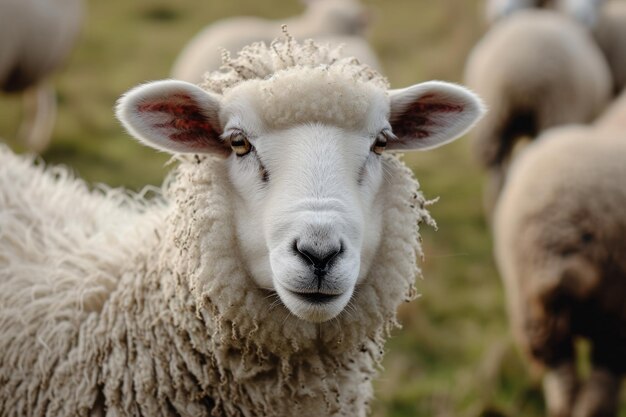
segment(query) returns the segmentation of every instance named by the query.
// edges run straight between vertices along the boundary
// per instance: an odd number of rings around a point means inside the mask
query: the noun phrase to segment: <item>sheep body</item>
[[[626,85],[626,40],[626,3],[622,0],[557,0],[547,1],[525,0],[491,0],[487,2],[486,12],[488,21],[492,23],[499,19],[521,10],[532,8],[547,8],[571,17],[584,25],[591,30],[598,45],[606,57],[613,77],[615,94],[619,94]]]
[[[383,336],[394,326],[396,303],[410,296],[418,247],[417,230],[406,225],[428,218],[425,211],[410,207],[423,204],[411,172],[391,156],[385,161],[386,169],[394,178],[385,193],[395,213],[387,223],[380,256],[384,264],[376,265],[354,301],[360,310],[322,327],[295,319],[280,306],[268,309],[267,293],[250,285],[250,278],[233,254],[237,252],[229,209],[223,198],[231,192],[222,161],[208,157],[199,171],[194,163],[182,163],[167,194],[169,203],[147,203],[114,190],[104,193],[88,191],[85,184],[70,177],[64,169],[42,169],[2,148],[0,239],[0,278],[1,296],[0,325],[5,336],[0,341],[0,416],[43,414],[59,416],[91,415],[106,404],[108,412],[118,415],[171,415],[174,409],[182,415],[238,415],[253,416],[320,415],[320,407],[328,415],[364,416],[372,393],[370,383],[381,357]],[[200,254],[215,254],[209,260]],[[26,373],[28,384],[21,383]],[[180,279],[191,275],[189,282]]]
[[[0,90],[7,92],[25,92],[25,114],[18,136],[23,136],[28,146],[35,151],[42,151],[48,144],[56,115],[56,100],[53,88],[46,82],[46,78],[65,62],[77,38],[83,18],[83,7],[82,0],[59,0],[52,2],[45,2],[29,0],[7,0],[0,3],[0,28],[2,35],[0,54]]]
[[[346,56],[353,56],[377,70],[380,66],[377,57],[361,34],[365,28],[365,8],[354,0],[316,0],[309,3],[308,8],[302,15],[279,21],[273,21],[255,17],[235,17],[215,22],[209,25],[192,38],[177,58],[171,72],[173,78],[200,84],[207,72],[217,70],[222,64],[221,49],[233,53],[254,42],[271,42],[279,31],[282,23],[286,24],[294,37],[300,39],[313,38],[320,42],[343,46]]]
[[[563,124],[589,121],[601,111],[610,97],[611,83],[609,70],[601,53],[585,30],[574,22],[554,12],[538,10],[523,10],[497,23],[474,48],[467,62],[465,77],[468,85],[483,97],[490,110],[474,132],[472,146],[481,165],[490,171],[491,189],[487,191],[486,204],[490,212],[503,181],[507,162],[518,140],[524,137],[531,138],[547,128]]]
[[[623,301],[626,296],[626,259],[623,255],[626,224],[623,208],[626,204],[626,191],[623,186],[626,179],[626,137],[619,125],[626,116],[626,100],[622,100],[600,124],[594,127],[572,126],[550,129],[525,149],[513,163],[497,207],[494,220],[494,240],[496,260],[505,286],[512,327],[520,346],[529,357],[548,368],[545,381],[546,398],[550,416],[570,416],[615,415],[620,379],[626,371],[626,362],[622,354],[626,346]],[[590,379],[581,388],[575,365],[574,337],[586,337],[591,341],[593,370]]]

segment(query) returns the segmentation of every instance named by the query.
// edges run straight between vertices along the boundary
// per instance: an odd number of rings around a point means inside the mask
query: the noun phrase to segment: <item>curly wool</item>
[[[291,71],[306,68],[324,67],[343,74],[348,78],[361,82],[366,82],[385,90],[389,87],[388,81],[379,73],[352,57],[342,57],[342,47],[325,44],[319,44],[309,38],[301,43],[296,41],[287,31],[283,25],[283,37],[274,41],[268,46],[262,42],[255,43],[245,47],[233,58],[225,50],[223,54],[223,64],[219,71],[213,71],[206,74],[204,83],[200,85],[207,90],[219,94],[223,94],[233,87],[250,80],[264,80],[274,78],[284,71]]]
[[[332,322],[317,324],[300,321],[267,292],[256,287],[241,262],[229,202],[232,193],[222,160],[211,157],[192,162],[182,158],[164,198],[150,201],[115,190],[91,190],[60,168],[45,169],[2,148],[0,154],[0,310],[0,415],[86,416],[106,411],[107,415],[260,416],[314,415],[365,416],[372,393],[371,382],[382,356],[384,339],[396,324],[395,313],[398,304],[415,296],[416,257],[421,255],[417,225],[421,221],[433,224],[412,173],[392,155],[383,157],[387,179],[383,199],[386,203],[382,241],[373,268],[357,290],[349,308]]]
[[[283,29],[285,35],[268,46],[262,42],[251,45],[243,49],[236,58],[232,58],[224,51],[224,64],[221,70],[208,73],[202,87],[210,92],[226,95],[237,86],[237,94],[243,89],[255,90],[261,117],[266,124],[278,129],[311,122],[324,123],[354,130],[364,125],[371,109],[371,103],[386,100],[387,80],[377,72],[353,58],[341,58],[341,47],[332,47],[309,40],[299,43]],[[306,101],[293,98],[306,97]]]
[[[621,330],[626,317],[623,307],[626,260],[623,255],[626,224],[623,208],[626,203],[626,191],[623,186],[626,176],[626,143],[623,131],[606,126],[592,128],[574,125],[547,130],[515,160],[496,212],[494,227],[494,250],[506,290],[513,329],[520,344],[529,355],[540,361],[552,365],[564,358],[564,342],[574,334],[595,340],[610,341],[611,349],[618,353],[615,366],[626,370],[626,364],[621,353],[626,346]],[[606,355],[605,361],[613,360]]]

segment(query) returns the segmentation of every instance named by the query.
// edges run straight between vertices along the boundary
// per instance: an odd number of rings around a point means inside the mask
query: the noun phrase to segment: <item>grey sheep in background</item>
[[[513,163],[494,215],[495,256],[505,287],[512,326],[518,342],[527,355],[546,369],[543,388],[550,417],[567,417],[616,416],[621,379],[626,371],[626,270],[626,210],[626,95],[623,95],[594,126],[567,126],[549,130],[525,149]],[[592,370],[588,379],[583,382],[577,373],[574,340],[578,337],[588,338],[591,343]]]
[[[337,45],[343,44],[345,56],[353,56],[374,69],[381,69],[376,55],[363,36],[369,22],[369,11],[356,0],[309,0],[305,11],[301,15],[275,21],[251,16],[230,18],[211,23],[190,40],[176,59],[171,72],[173,78],[198,84],[202,82],[206,72],[216,70],[222,65],[221,49],[234,53],[246,45],[261,41],[268,43],[280,32],[281,24],[286,24],[293,36],[297,39],[313,38],[319,42]]]
[[[54,89],[47,78],[66,61],[78,37],[84,13],[82,0],[60,0],[48,1],[26,0],[2,0],[0,6],[0,90],[6,93],[24,92],[24,115],[18,134],[25,142],[30,150],[40,152],[46,148],[50,140],[56,117],[56,99]]]
[[[605,59],[587,31],[574,21],[554,12],[542,10],[524,10],[496,23],[474,48],[467,62],[465,76],[467,84],[483,98],[490,110],[474,132],[473,149],[480,163],[490,173],[485,193],[485,205],[487,213],[491,213],[506,174],[508,162],[516,146],[522,138],[533,138],[546,129],[563,124],[590,122],[606,105],[611,95],[611,76]]]

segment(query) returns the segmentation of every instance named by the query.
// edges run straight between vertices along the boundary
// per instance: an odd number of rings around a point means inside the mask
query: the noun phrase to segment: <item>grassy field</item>
[[[541,416],[543,406],[539,382],[529,372],[512,344],[508,333],[502,290],[491,257],[491,242],[482,214],[480,194],[482,175],[470,158],[467,140],[461,140],[450,146],[431,152],[406,156],[406,161],[415,171],[427,196],[442,198],[431,210],[439,225],[439,231],[423,229],[426,258],[423,264],[424,278],[417,283],[422,298],[401,308],[400,315],[404,328],[396,332],[389,344],[384,371],[376,385],[375,416],[404,417],[412,416],[449,417]],[[114,119],[112,107],[119,95],[140,82],[167,77],[171,63],[184,43],[206,23],[229,15],[252,14],[275,18],[286,17],[303,9],[297,0],[236,1],[90,0],[83,36],[67,67],[54,79],[59,91],[60,111],[52,145],[43,156],[48,162],[68,164],[89,181],[136,188],[160,182],[166,170],[163,165],[168,157],[142,147],[129,138]],[[476,0],[370,0],[377,17],[369,37],[394,88],[430,79],[461,81],[463,64],[470,48],[483,31],[480,2]],[[14,135],[19,117],[19,101],[13,97],[0,97],[0,137],[10,138]]]

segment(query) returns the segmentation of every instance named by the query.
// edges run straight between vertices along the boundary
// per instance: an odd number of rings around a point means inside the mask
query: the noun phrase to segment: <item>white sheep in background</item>
[[[218,21],[207,26],[189,41],[174,63],[172,71],[173,78],[198,84],[202,82],[205,74],[218,69],[222,64],[222,49],[231,53],[235,53],[245,46],[258,41],[269,42],[273,39],[283,23],[287,25],[293,36],[297,39],[313,38],[317,41],[337,45],[343,44],[345,56],[353,56],[374,69],[380,69],[377,57],[363,36],[369,22],[368,11],[358,0],[306,0],[307,7],[303,14],[295,17],[274,21],[256,17],[235,17]]]
[[[512,327],[522,349],[532,359],[548,369],[543,384],[550,417],[569,417],[616,416],[620,382],[626,371],[626,309],[626,245],[626,187],[626,95],[624,95],[594,127],[573,126],[556,128],[548,131],[525,149],[513,163],[495,213],[494,222],[495,256],[505,285]],[[587,381],[581,381],[576,371],[574,339],[583,336],[591,341],[592,371]]]
[[[485,101],[490,110],[474,132],[473,149],[480,163],[489,173],[489,183],[485,190],[485,205],[487,213],[491,213],[505,176],[508,162],[516,146],[521,139],[534,137],[545,129],[562,124],[589,122],[606,106],[611,94],[611,77],[605,59],[585,29],[575,22],[554,12],[539,10],[524,10],[496,23],[473,49],[466,65],[465,80]]]
[[[598,44],[607,59],[614,81],[614,90],[617,96],[626,86],[626,0],[552,0],[545,1],[537,0],[487,0],[486,11],[488,21],[492,23],[517,11],[529,8],[548,8],[562,13],[575,19],[591,29]]]
[[[384,77],[351,58],[339,58],[336,50],[288,37],[280,43],[252,45],[226,64],[228,71],[212,73],[203,88],[181,81],[157,81],[137,87],[120,100],[116,114],[139,141],[166,152],[195,154],[181,157],[162,198],[153,203],[115,191],[90,191],[83,182],[69,177],[65,170],[42,168],[3,149],[0,153],[0,334],[0,416],[36,415],[73,416],[101,415],[132,416],[365,416],[372,394],[371,382],[382,357],[384,340],[394,326],[397,305],[414,297],[417,256],[421,253],[417,223],[431,221],[411,170],[383,150],[431,149],[462,135],[484,112],[478,97],[459,86],[434,81],[388,92]]]
[[[60,0],[50,1],[28,0],[2,0],[0,4],[0,91],[11,93],[16,92],[24,92],[24,113],[18,136],[24,140],[28,148],[36,152],[42,151],[49,145],[56,116],[56,99],[54,90],[47,78],[65,62],[78,36],[83,17],[83,0]]]

